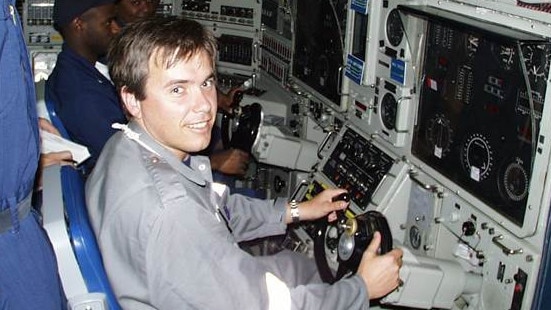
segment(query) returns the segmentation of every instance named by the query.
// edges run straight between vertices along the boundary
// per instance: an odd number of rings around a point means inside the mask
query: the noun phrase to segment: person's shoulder
[[[87,76],[91,76],[88,74],[83,74],[89,70],[82,64],[69,57],[65,57],[61,54],[59,54],[56,64],[54,68],[48,78],[46,85],[47,87],[56,88],[60,90],[70,91],[75,92],[79,89],[78,85],[82,84],[85,80]]]
[[[99,158],[104,160],[106,165],[120,165],[121,168],[128,166],[135,166],[139,164],[142,160],[140,155],[139,148],[135,143],[124,136],[123,132],[118,131],[111,136],[107,141]]]
[[[163,180],[163,176],[174,172],[166,162],[158,155],[143,147],[138,143],[127,138],[123,132],[116,132],[106,143],[102,151],[94,170],[101,169],[106,171],[110,174],[116,175],[117,178],[124,178],[126,182],[131,182],[138,179],[151,179],[146,183],[154,182],[153,178]]]
[[[187,195],[187,190],[181,182],[181,178],[177,171],[163,158],[124,136],[123,132],[118,132],[109,139],[103,150],[91,176],[96,181],[100,180],[113,191],[124,197],[137,195],[148,201],[151,205],[166,206]]]
[[[98,159],[89,177],[92,183],[101,183],[115,191],[120,192],[129,191],[135,191],[138,185],[144,185],[152,183],[148,174],[143,157],[140,150],[140,146],[126,138],[122,132],[115,132],[108,140],[104,146]]]

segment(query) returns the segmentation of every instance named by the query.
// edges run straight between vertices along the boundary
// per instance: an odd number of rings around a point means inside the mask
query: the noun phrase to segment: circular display
[[[525,168],[518,162],[513,162],[508,165],[505,169],[503,175],[502,183],[499,184],[506,198],[515,202],[521,201],[525,198],[528,193],[528,174]]]
[[[386,93],[383,98],[381,104],[381,120],[386,129],[393,130],[395,127],[397,112],[397,102],[393,95],[389,93]]]
[[[427,141],[430,145],[433,155],[439,158],[443,158],[449,152],[453,139],[452,140],[453,131],[451,127],[450,122],[448,118],[442,114],[437,114],[429,120],[426,130],[426,137]]]
[[[506,45],[495,42],[490,45],[490,49],[495,60],[500,69],[507,71],[515,68],[515,63],[516,57],[516,47],[512,45]]]
[[[534,84],[541,82],[545,82],[546,77],[548,76],[550,65],[550,51],[548,46],[544,45],[525,45],[523,49],[524,58],[525,58],[526,69],[529,76],[530,81]]]
[[[483,135],[479,133],[475,133],[468,137],[464,144],[462,151],[462,162],[465,170],[469,175],[470,178],[476,181],[481,181],[487,178],[493,166],[493,155],[492,148],[488,139]]]
[[[402,23],[399,11],[394,8],[389,14],[387,18],[386,25],[386,32],[387,38],[389,42],[392,46],[398,46],[401,42],[404,36],[404,32]]]
[[[513,47],[509,46],[501,46],[500,49],[499,55],[500,63],[503,68],[508,71],[512,69],[514,64],[515,56],[515,50]]]

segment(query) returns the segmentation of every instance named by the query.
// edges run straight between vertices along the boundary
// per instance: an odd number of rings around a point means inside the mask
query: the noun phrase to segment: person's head
[[[115,9],[114,0],[55,0],[53,12],[54,27],[61,33],[65,42],[79,54],[92,62],[105,55],[112,39],[119,30],[118,26],[115,22]]]
[[[196,21],[172,17],[160,17],[139,21],[126,26],[114,40],[108,54],[110,75],[119,92],[124,105],[131,118],[137,122],[156,140],[179,157],[184,158],[190,153],[202,150],[208,146],[212,127],[215,120],[217,104],[217,97],[215,73],[216,39],[212,33]]]
[[[121,26],[138,21],[144,19],[153,17],[155,14],[160,1],[161,0],[116,0],[116,12],[118,21],[121,23]]]

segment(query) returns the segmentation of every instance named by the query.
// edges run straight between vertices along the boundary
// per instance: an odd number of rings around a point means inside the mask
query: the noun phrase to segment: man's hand
[[[40,167],[43,169],[48,166],[56,164],[62,165],[73,165],[73,160],[72,155],[70,151],[63,151],[59,152],[53,152],[45,154],[41,154],[40,159]],[[39,117],[39,128],[45,131],[56,135],[61,136],[59,132],[52,123],[48,120],[44,118]]]
[[[74,162],[70,151],[62,151],[60,152],[54,152],[43,154],[41,154],[40,159],[40,165],[42,169],[48,167],[48,166],[58,164],[62,166],[67,165],[73,165]]]
[[[301,221],[306,220],[306,221],[313,220],[328,216],[328,221],[333,221],[337,219],[336,211],[345,210],[349,203],[345,201],[333,201],[333,197],[346,192],[344,189],[327,189],[317,195],[311,200],[302,202],[298,204],[298,207]],[[291,223],[292,221],[289,204],[287,205],[286,218],[286,223]]]
[[[210,155],[211,166],[212,170],[214,170],[230,175],[237,175],[241,176],[246,174],[248,168],[249,158],[249,154],[241,150],[235,149],[230,149],[219,152]]]
[[[48,120],[44,118],[40,117],[38,118],[39,122],[39,128],[45,131],[56,135],[61,136],[61,135],[54,125]]]
[[[400,249],[395,249],[383,255],[378,255],[378,251],[381,241],[381,236],[379,232],[375,232],[373,239],[366,250],[364,252],[357,272],[364,281],[369,295],[369,299],[374,299],[382,297],[394,290],[400,284],[399,271],[402,265],[402,261],[403,251]]]
[[[233,112],[230,110],[233,108],[234,98],[235,94],[240,91],[242,91],[241,87],[236,87],[228,91],[228,93],[223,93],[222,91],[218,90],[217,99],[217,104],[218,108],[227,112],[229,113]]]

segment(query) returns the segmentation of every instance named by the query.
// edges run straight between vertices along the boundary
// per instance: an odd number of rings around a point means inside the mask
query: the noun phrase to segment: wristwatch
[[[290,206],[291,218],[293,223],[296,223],[300,222],[300,215],[298,207],[298,203],[294,200],[292,200],[289,202]]]

